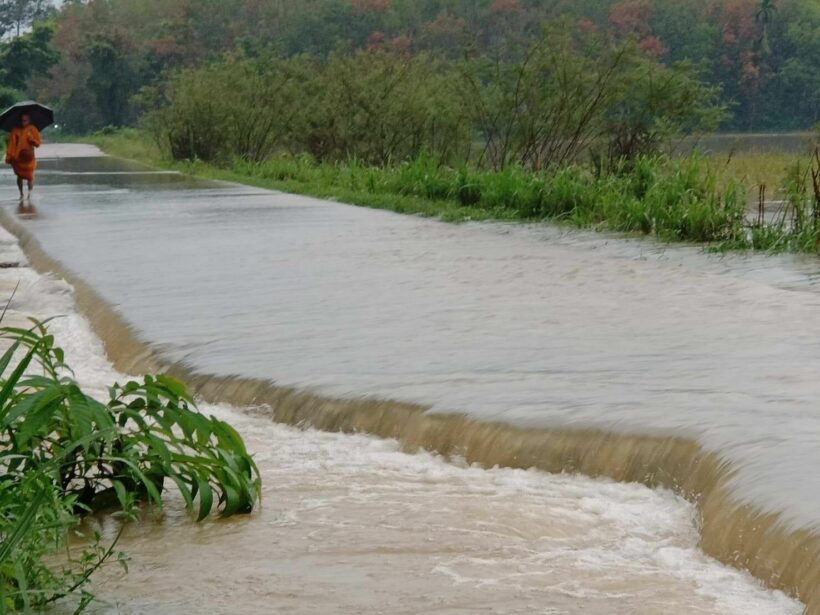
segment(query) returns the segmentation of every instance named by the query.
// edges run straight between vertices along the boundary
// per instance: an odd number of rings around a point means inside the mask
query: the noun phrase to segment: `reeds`
[[[820,154],[816,148],[811,158],[807,161],[797,161],[788,167],[783,188],[783,201],[768,204],[765,200],[765,187],[761,185],[757,218],[749,229],[748,242],[752,248],[772,252],[820,252]],[[766,213],[767,206],[771,211],[770,215]]]

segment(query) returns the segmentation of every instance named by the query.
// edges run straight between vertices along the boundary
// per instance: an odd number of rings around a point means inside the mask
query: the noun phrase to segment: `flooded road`
[[[171,496],[165,512],[147,515],[142,523],[129,525],[119,545],[131,556],[127,575],[114,564],[99,571],[92,589],[97,597],[89,612],[98,615],[128,614],[247,613],[543,613],[569,615],[661,614],[694,615],[799,615],[803,606],[781,593],[765,590],[756,579],[705,556],[699,549],[696,508],[668,491],[574,475],[555,475],[533,470],[486,469],[424,453],[403,454],[397,441],[298,429],[273,423],[262,411],[209,405],[201,408],[237,426],[258,463],[263,481],[263,506],[251,516],[194,524],[180,498]],[[19,281],[20,285],[5,322],[21,323],[24,315],[63,314],[51,326],[83,386],[105,399],[105,385],[126,378],[112,368],[85,318],[76,312],[72,289],[58,278],[40,275],[27,267],[14,238],[0,231],[0,259],[23,266],[0,270],[0,291],[8,295]],[[110,539],[118,530],[115,520],[103,518],[90,524]],[[73,612],[73,606],[57,607],[55,615]]]
[[[820,417],[816,408],[820,385],[818,263],[809,260],[706,256],[693,249],[663,249],[652,243],[557,231],[553,228],[470,224],[457,226],[226,184],[201,182],[104,158],[65,158],[42,162],[35,217],[16,217],[16,203],[5,209],[60,264],[87,282],[169,360],[185,363],[198,373],[270,380],[330,397],[395,399],[525,428],[582,429],[692,440],[731,465],[730,488],[735,507],[780,514],[788,529],[815,528],[820,508]],[[767,612],[760,607],[731,610],[712,599],[701,609],[687,592],[664,582],[650,592],[667,587],[669,602],[607,603],[615,596],[636,599],[632,576],[595,603],[582,588],[606,585],[609,572],[588,582],[571,564],[572,601],[553,603],[557,612]],[[572,557],[608,542],[594,533],[606,523],[571,506],[572,527],[559,531]],[[499,469],[498,476],[537,481],[522,490],[533,497],[515,509],[524,516],[559,509],[545,481],[558,478]],[[681,503],[680,516],[646,539],[657,556],[659,543],[687,547],[694,558],[693,511]],[[266,425],[260,437],[253,421],[239,428],[251,432],[262,456],[269,437],[295,459],[307,435]],[[372,483],[379,505],[419,473],[409,464],[406,474],[381,482],[363,477],[362,492]],[[554,557],[555,544],[547,547],[549,556],[508,552],[525,577],[547,573],[533,563]],[[472,554],[449,576],[448,587],[483,575]],[[470,484],[473,474],[492,482],[496,474],[455,468],[420,456],[411,463],[438,465]],[[757,529],[749,524],[727,529],[727,553]],[[644,556],[620,551],[607,560],[620,571],[633,554],[639,570],[648,570]],[[486,512],[501,520],[510,514],[496,485],[488,493],[502,508]],[[633,528],[648,520],[654,502],[637,504]],[[475,530],[470,514],[456,513],[465,534]],[[639,489],[645,497],[668,497],[639,487],[613,484],[609,488]],[[318,449],[339,436],[312,434]],[[339,448],[391,445],[347,440]],[[470,506],[472,499],[459,496],[443,508]],[[348,492],[338,502],[340,519],[351,505]],[[427,501],[444,502],[434,480]],[[617,510],[618,493],[602,509]],[[551,602],[526,599],[521,608]],[[12,194],[11,178],[4,176],[3,187]],[[457,599],[441,612],[457,612]],[[277,479],[267,482],[276,499]],[[549,516],[543,527],[562,524]],[[536,593],[547,582],[535,579]],[[417,522],[431,528],[429,516]],[[619,463],[632,464],[626,452]]]

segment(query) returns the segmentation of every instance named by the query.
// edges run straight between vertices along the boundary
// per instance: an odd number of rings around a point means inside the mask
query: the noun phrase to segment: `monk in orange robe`
[[[38,128],[31,123],[29,115],[23,114],[20,121],[20,125],[12,130],[8,140],[5,162],[11,165],[17,178],[17,183],[21,199],[23,195],[23,181],[27,180],[29,196],[33,189],[35,181],[34,174],[37,164],[34,149],[41,145],[41,138]]]

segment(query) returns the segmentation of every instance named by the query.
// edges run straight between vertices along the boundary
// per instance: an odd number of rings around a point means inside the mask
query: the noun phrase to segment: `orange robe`
[[[32,125],[25,127],[16,127],[12,130],[8,140],[6,155],[5,159],[6,163],[12,165],[15,175],[26,180],[32,180],[37,165],[34,153],[34,148],[41,146],[41,137],[38,129]],[[24,156],[22,160],[20,154],[25,150],[30,150],[30,156]]]

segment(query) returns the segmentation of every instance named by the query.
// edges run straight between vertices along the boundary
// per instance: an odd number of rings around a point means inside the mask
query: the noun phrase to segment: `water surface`
[[[42,160],[35,217],[28,210],[20,221],[54,257],[93,286],[170,359],[184,360],[200,372],[265,379],[341,397],[386,397],[430,405],[436,412],[462,411],[473,417],[529,427],[591,427],[616,432],[686,436],[724,457],[737,470],[732,482],[736,497],[763,510],[781,513],[796,527],[816,528],[820,501],[820,419],[816,407],[820,386],[818,261],[808,258],[705,255],[698,250],[539,226],[488,224],[454,225],[222,183],[205,182],[100,157]]]
[[[816,282],[820,264],[814,260],[704,256],[695,249],[663,249],[650,242],[627,242],[590,234],[564,233],[551,227],[483,224],[454,225],[227,184],[198,181],[172,174],[146,174],[144,169],[104,158],[43,161],[37,199],[39,218],[22,221],[51,254],[90,283],[151,341],[161,345],[165,353],[208,373],[264,378],[343,396],[377,395],[429,404],[440,411],[463,411],[477,417],[524,425],[577,426],[692,436],[737,464],[737,487],[744,496],[767,509],[782,510],[800,525],[816,525],[820,508],[820,421],[816,401],[820,396],[820,299]]]
[[[708,615],[798,615],[803,606],[779,592],[768,591],[747,574],[724,566],[699,551],[696,508],[668,491],[565,474],[473,467],[426,454],[403,455],[396,441],[294,429],[228,407],[203,406],[202,410],[229,421],[241,431],[261,471],[264,491],[262,505],[252,516],[195,524],[178,497],[170,496],[164,513],[147,514],[142,523],[129,525],[119,545],[130,557],[128,575],[114,565],[99,570],[93,588],[98,598],[89,611],[96,614],[286,613],[547,613],[569,615],[645,614]],[[77,313],[67,284],[25,268],[0,270],[0,291],[21,283],[7,318],[62,313],[51,325],[82,385],[104,399],[108,383],[125,379],[108,362],[87,321]],[[25,264],[13,239],[0,231],[0,255]],[[110,540],[118,529],[114,520],[102,518],[100,528]],[[73,612],[60,606],[56,614]]]

